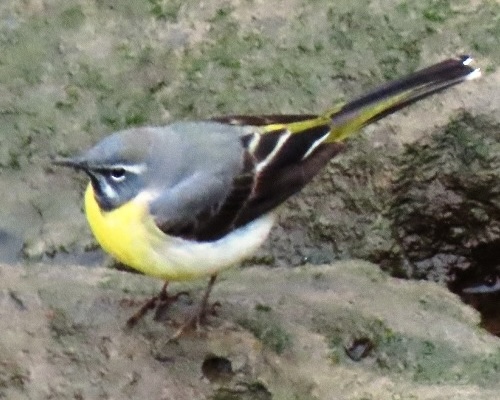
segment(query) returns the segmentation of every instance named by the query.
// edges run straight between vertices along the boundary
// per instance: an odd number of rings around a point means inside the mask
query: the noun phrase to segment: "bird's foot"
[[[156,309],[155,314],[155,319],[157,319],[162,312],[172,304],[176,302],[181,296],[189,296],[189,292],[183,291],[179,292],[173,295],[168,294],[167,290],[168,282],[166,282],[162,288],[159,294],[151,298],[135,313],[128,319],[126,324],[128,328],[134,327],[138,322],[141,319],[151,310]]]
[[[197,313],[193,316],[190,317],[185,321],[171,338],[171,340],[175,340],[184,334],[190,331],[195,331],[199,333],[202,327],[207,321],[207,316],[209,313],[213,315],[216,314],[216,308],[220,306],[220,303],[217,302],[209,305],[208,299],[216,280],[217,275],[212,275],[209,280],[208,284],[206,288]]]
[[[202,303],[197,312],[193,315],[187,318],[170,339],[171,340],[176,340],[183,335],[192,332],[199,334],[203,331],[204,327],[208,324],[208,316],[217,316],[217,309],[222,305],[217,301],[209,305],[205,303]]]

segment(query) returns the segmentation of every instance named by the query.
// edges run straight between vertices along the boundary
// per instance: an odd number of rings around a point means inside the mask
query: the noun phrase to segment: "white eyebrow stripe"
[[[136,174],[140,174],[145,171],[147,167],[145,163],[140,163],[142,164],[117,164],[113,165],[113,169],[119,169],[121,168],[128,172]]]

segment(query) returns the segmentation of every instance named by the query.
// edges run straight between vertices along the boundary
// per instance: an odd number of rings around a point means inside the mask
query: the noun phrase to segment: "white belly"
[[[274,215],[270,213],[230,233],[219,240],[208,242],[197,242],[174,237],[167,237],[163,234],[162,240],[153,240],[149,260],[155,263],[149,267],[149,273],[167,280],[187,280],[214,274],[222,270],[235,265],[249,257],[254,253],[267,237],[274,222]]]

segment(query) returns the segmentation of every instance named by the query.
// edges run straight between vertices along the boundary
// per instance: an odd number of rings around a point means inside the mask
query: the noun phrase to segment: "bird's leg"
[[[188,292],[182,291],[173,295],[169,295],[167,291],[169,281],[166,281],[163,286],[159,294],[151,298],[135,313],[127,320],[127,327],[131,328],[136,325],[138,321],[144,317],[150,310],[156,308],[157,310],[155,315],[157,316],[160,309],[163,309],[178,300],[179,297],[183,295],[189,296]]]
[[[212,290],[216,280],[217,276],[218,275],[212,275],[209,281],[201,302],[199,310],[197,316],[197,324],[203,323],[206,321],[207,315],[208,302],[209,296]]]
[[[181,336],[185,332],[192,329],[198,329],[202,324],[206,322],[207,316],[207,311],[209,311],[208,302],[209,297],[215,283],[217,275],[212,275],[209,281],[202,298],[200,305],[196,314],[186,320],[184,324],[178,329],[171,339],[174,340]],[[210,307],[210,312],[213,312],[213,307]],[[214,306],[218,306],[218,303],[215,303]]]

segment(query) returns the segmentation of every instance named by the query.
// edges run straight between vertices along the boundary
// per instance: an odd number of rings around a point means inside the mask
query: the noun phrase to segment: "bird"
[[[195,315],[187,320],[178,332],[197,326],[206,318],[209,296],[218,274],[250,257],[266,239],[274,222],[278,206],[305,186],[329,161],[344,149],[346,139],[364,127],[413,103],[464,81],[480,77],[481,69],[472,67],[473,57],[461,55],[437,63],[396,80],[388,82],[350,101],[318,114],[299,114],[231,115],[195,121],[178,121],[162,126],[133,127],[113,133],[79,155],[72,157],[56,157],[53,163],[87,173],[90,180],[84,195],[85,213],[92,232],[103,249],[113,257],[133,270],[163,280],[164,284],[159,294],[153,297],[126,322],[131,327],[160,301],[169,304],[180,296],[167,293],[167,283],[209,277],[209,281]]]

